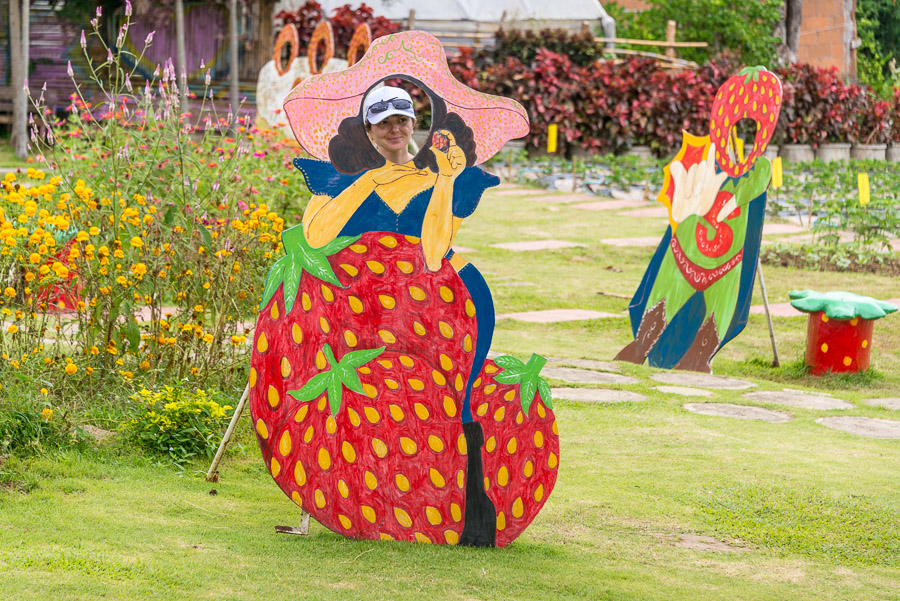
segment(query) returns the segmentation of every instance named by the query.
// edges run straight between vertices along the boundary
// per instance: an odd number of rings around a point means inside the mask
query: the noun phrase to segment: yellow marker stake
[[[736,129],[731,129],[731,137],[730,144],[735,150],[735,155],[739,163],[743,163],[744,159],[744,146],[743,139],[737,136]]]
[[[547,150],[548,154],[557,152],[558,126],[557,124],[549,124],[547,134],[548,132]]]
[[[772,188],[779,188],[783,186],[783,172],[782,157],[776,157],[772,162]]]
[[[860,204],[865,205],[869,203],[870,199],[870,191],[868,173],[858,173],[858,183]]]

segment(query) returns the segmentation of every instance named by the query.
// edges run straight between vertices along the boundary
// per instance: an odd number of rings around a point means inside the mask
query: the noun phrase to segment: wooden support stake
[[[577,192],[577,157],[573,153],[572,164],[572,176],[573,180],[572,189],[573,193]]]
[[[675,49],[674,45],[675,41],[677,24],[675,20],[670,20],[667,22],[666,35],[666,39],[667,45],[665,51],[665,56],[671,59],[675,59]]]
[[[416,10],[414,9],[410,9],[408,17],[407,26],[407,30],[415,30]]]
[[[764,306],[769,332],[773,353],[773,358],[772,367],[779,367],[780,363],[778,353],[775,337],[772,319],[769,308],[766,288],[761,265],[761,259],[757,258],[757,269]]]
[[[215,456],[205,478],[209,482],[218,482],[218,477],[217,467],[232,437],[237,424],[247,403],[249,396],[249,382],[244,391],[234,412],[233,416],[225,433]]]
[[[284,526],[277,525],[275,528],[276,533],[280,533],[298,535],[308,535],[310,514],[304,510],[301,510],[301,519],[300,526],[296,527]]]

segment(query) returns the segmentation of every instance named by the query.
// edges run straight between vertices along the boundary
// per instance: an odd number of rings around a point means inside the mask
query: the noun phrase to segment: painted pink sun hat
[[[340,123],[348,117],[359,116],[363,99],[370,88],[382,80],[397,76],[408,76],[444,100],[449,112],[457,113],[473,131],[477,156],[476,164],[482,163],[496,154],[507,141],[524,136],[530,131],[527,113],[522,105],[511,99],[479,92],[461,83],[452,76],[442,44],[433,36],[423,31],[406,31],[376,39],[361,60],[343,71],[315,75],[297,85],[285,99],[284,109],[297,140],[308,153],[322,160],[328,160],[328,148],[331,138],[337,134]]]

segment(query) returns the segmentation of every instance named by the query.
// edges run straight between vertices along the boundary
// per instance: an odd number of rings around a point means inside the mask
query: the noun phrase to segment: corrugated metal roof
[[[529,0],[391,0],[386,3],[381,0],[369,0],[366,4],[372,7],[376,15],[384,16],[393,20],[402,20],[408,17],[410,9],[416,9],[416,20],[433,21],[450,21],[461,20],[491,22],[498,22],[506,12],[505,21],[530,20],[552,21],[557,20],[599,20],[605,15],[598,0]],[[334,8],[347,4],[347,0],[318,0],[329,16]],[[295,10],[304,0],[281,1],[275,8],[276,13],[280,10]]]

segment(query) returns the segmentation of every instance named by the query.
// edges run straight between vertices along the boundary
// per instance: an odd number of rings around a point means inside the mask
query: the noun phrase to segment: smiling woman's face
[[[368,130],[373,143],[382,154],[389,153],[396,153],[406,149],[412,136],[413,128],[412,119],[402,115],[393,115],[376,124],[370,124]]]

